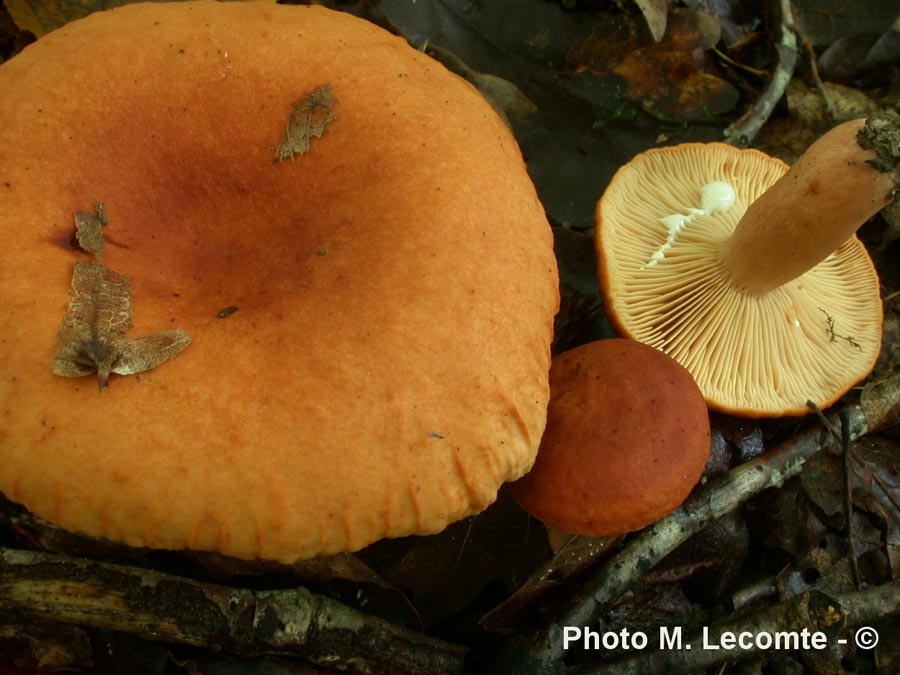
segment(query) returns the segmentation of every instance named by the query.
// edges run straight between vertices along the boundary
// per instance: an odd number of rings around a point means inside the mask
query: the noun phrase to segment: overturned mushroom
[[[254,3],[183,2],[136,4],[91,15],[43,37],[0,67],[0,189],[3,193],[0,306],[0,491],[58,526],[139,546],[216,551],[236,557],[288,560],[361,548],[378,538],[433,532],[492,503],[500,485],[531,466],[545,422],[552,320],[559,300],[550,229],[513,137],[474,88],[402,40],[358,18],[321,8]],[[102,396],[88,378],[52,374],[60,324],[69,300],[73,260],[88,256],[72,246],[72,213],[102,199],[110,224],[103,262],[129,275],[135,335],[181,327],[191,335],[190,349],[146,372],[112,379]],[[241,309],[222,321],[222,307]]]
[[[813,145],[789,172],[785,163],[754,150],[739,150],[724,144],[689,144],[650,150],[638,156],[618,172],[597,206],[597,245],[600,281],[611,318],[622,333],[669,353],[692,373],[712,408],[753,417],[804,414],[808,399],[825,408],[869,373],[880,350],[882,312],[877,274],[854,230],[891,200],[896,177],[898,118],[892,114],[869,121],[858,120],[838,126]]]

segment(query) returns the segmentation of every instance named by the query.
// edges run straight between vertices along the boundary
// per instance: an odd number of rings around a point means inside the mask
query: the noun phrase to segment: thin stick
[[[0,606],[20,608],[42,618],[136,634],[147,639],[191,645],[243,656],[271,655],[301,658],[310,662],[343,671],[374,674],[430,675],[434,673],[460,674],[463,669],[466,649],[389,623],[302,588],[278,590],[256,590],[225,587],[145,569],[72,558],[61,555],[0,548]]]
[[[750,66],[735,60],[729,56],[724,52],[717,48],[713,48],[712,50],[716,55],[719,58],[735,68],[749,73],[756,76],[763,77],[767,75],[768,71]]]
[[[828,118],[832,123],[836,122],[836,108],[821,78],[818,66],[817,57],[813,46],[807,37],[801,33],[800,36],[808,61],[810,68],[810,72],[814,85],[822,98]]]
[[[793,19],[793,10],[789,0],[780,0],[781,26],[779,42],[776,46],[778,57],[776,68],[765,91],[747,112],[724,131],[726,142],[743,147],[749,145],[769,118],[776,105],[783,95],[793,75],[797,59],[797,41]]]
[[[860,589],[860,573],[858,561],[858,551],[856,539],[856,530],[853,524],[852,475],[852,448],[851,439],[843,417],[845,412],[841,412],[842,430],[841,438],[844,463],[844,481],[845,511],[847,522],[847,533],[854,587]]]
[[[806,404],[813,412],[821,423],[837,441],[841,441],[843,435],[833,426],[828,418],[813,400],[807,400]]]

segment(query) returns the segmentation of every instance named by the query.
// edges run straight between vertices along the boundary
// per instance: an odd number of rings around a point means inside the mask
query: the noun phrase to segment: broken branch
[[[346,671],[372,674],[387,673],[408,675],[462,672],[466,649],[392,624],[300,587],[280,590],[256,590],[225,587],[154,571],[52,554],[0,548],[0,605],[20,608],[42,618],[136,634],[147,639],[196,646],[237,655],[299,657],[310,662]]]
[[[741,147],[745,147],[751,144],[762,127],[766,123],[778,102],[782,98],[793,75],[798,54],[796,32],[790,0],[781,0],[779,4],[781,17],[781,36],[776,48],[778,54],[776,69],[763,93],[748,111],[723,131],[726,142]]]

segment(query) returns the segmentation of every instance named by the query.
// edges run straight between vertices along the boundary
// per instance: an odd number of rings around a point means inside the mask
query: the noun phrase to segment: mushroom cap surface
[[[631,339],[613,338],[587,343],[556,356],[549,371],[551,392],[547,426],[533,469],[509,487],[512,494],[527,511],[543,522],[567,532],[599,536],[636,531],[670,513],[682,503],[702,476],[710,452],[710,424],[703,396],[690,374],[680,365],[660,351]]]
[[[45,36],[0,67],[0,190],[3,194],[0,308],[0,491],[60,527],[137,546],[214,551],[242,558],[296,559],[360,548],[382,537],[432,533],[491,504],[500,485],[530,468],[545,424],[553,317],[559,303],[551,231],[513,136],[474,88],[398,38],[363,20],[321,8],[252,3],[187,2],[131,5],[91,15]],[[50,371],[70,296],[73,264],[90,256],[73,245],[73,212],[90,210],[101,201],[106,215],[104,265],[131,278],[135,336],[184,327],[193,340],[185,352],[147,372],[113,379],[100,395],[95,378],[59,378]],[[334,96],[333,120],[304,154],[273,161],[294,103],[324,84]]]
[[[807,414],[809,399],[823,408],[833,403],[869,373],[881,349],[882,311],[877,273],[862,243],[854,236],[821,263],[799,277],[763,295],[746,292],[731,280],[722,266],[721,251],[748,207],[789,170],[786,164],[755,150],[741,150],[722,143],[690,143],[645,151],[619,170],[600,200],[596,210],[598,274],[608,314],[620,333],[666,352],[690,371],[713,410],[749,417],[772,417]],[[717,182],[729,183],[736,193],[731,208],[701,213],[702,186]],[[692,215],[658,264],[648,264],[669,238],[669,229],[660,219],[673,214]]]

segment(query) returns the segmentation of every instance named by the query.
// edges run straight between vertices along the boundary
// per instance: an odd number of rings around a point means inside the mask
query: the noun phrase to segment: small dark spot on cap
[[[236,306],[229,306],[220,310],[217,314],[217,318],[226,318],[230,316],[240,309]]]

